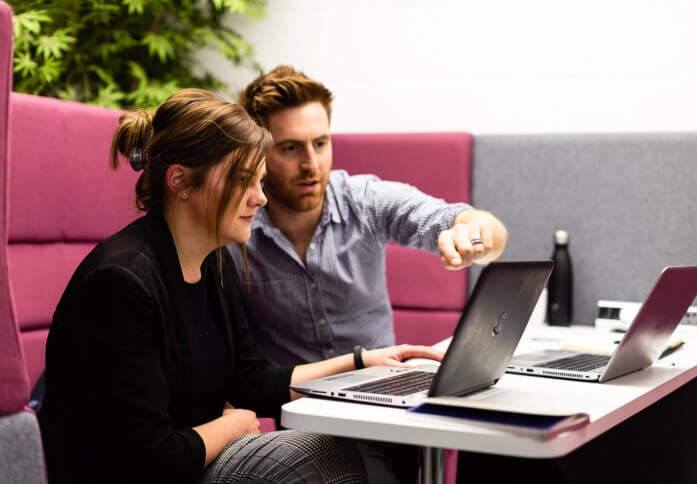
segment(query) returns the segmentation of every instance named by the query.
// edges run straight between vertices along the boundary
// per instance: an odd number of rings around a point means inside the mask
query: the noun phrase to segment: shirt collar
[[[325,198],[325,204],[323,212],[323,219],[329,218],[333,223],[342,223],[348,219],[348,206],[345,199],[339,196],[338,195],[335,189],[335,185],[330,181],[327,187]]]

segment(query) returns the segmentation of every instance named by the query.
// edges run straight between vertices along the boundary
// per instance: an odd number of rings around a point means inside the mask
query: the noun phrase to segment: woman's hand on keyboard
[[[412,345],[404,344],[385,348],[364,351],[362,356],[365,367],[374,366],[415,367],[415,365],[404,362],[412,358],[424,358],[434,360],[440,362],[444,354],[443,352],[430,346]]]

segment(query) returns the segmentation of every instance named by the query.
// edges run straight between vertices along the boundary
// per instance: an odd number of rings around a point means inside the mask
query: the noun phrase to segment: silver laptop
[[[409,369],[381,366],[362,369],[291,385],[292,390],[308,395],[400,407],[412,407],[428,396],[461,396],[493,386],[505,372],[506,366],[517,346],[534,308],[551,272],[554,263],[546,261],[527,261],[493,262],[484,267],[463,311],[442,362]]]
[[[529,375],[598,382],[604,382],[650,366],[658,360],[673,332],[697,296],[697,266],[673,266],[664,268],[653,288],[620,342],[611,355],[603,355],[576,351],[551,349],[515,355],[507,366],[506,372]]]

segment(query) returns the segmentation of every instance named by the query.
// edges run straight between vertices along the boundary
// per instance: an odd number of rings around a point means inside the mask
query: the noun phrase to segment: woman
[[[111,163],[117,169],[120,153],[128,157],[133,168],[144,171],[136,184],[137,206],[147,214],[97,246],[78,267],[56,309],[47,344],[46,395],[40,416],[50,484],[89,482],[231,482],[257,480],[268,482],[364,482],[362,460],[349,441],[316,434],[287,431],[259,435],[258,416],[278,416],[281,405],[292,397],[288,384],[355,368],[353,354],[290,368],[269,368],[252,339],[240,300],[240,282],[227,251],[220,249],[230,242],[245,242],[256,210],[267,202],[262,190],[265,152],[271,144],[270,133],[256,125],[241,108],[202,90],[188,89],[172,95],[152,116],[139,111],[123,115],[112,142]],[[403,365],[402,360],[415,356],[440,359],[443,354],[427,347],[401,346],[363,352],[364,365],[388,364]]]

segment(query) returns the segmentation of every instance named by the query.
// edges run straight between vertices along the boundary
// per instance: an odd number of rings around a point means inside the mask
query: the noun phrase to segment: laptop
[[[580,351],[548,349],[515,355],[507,366],[506,372],[528,375],[596,382],[605,382],[618,377],[650,366],[658,360],[675,329],[697,296],[697,266],[670,266],[664,268],[655,284],[618,345],[610,355],[604,355]]]
[[[292,389],[302,394],[344,400],[398,407],[411,407],[432,396],[462,396],[493,386],[504,373],[508,362],[512,356],[552,270],[553,262],[549,260],[539,261],[510,261],[492,262],[483,268],[470,297],[461,314],[453,336],[440,365],[434,362],[413,368],[401,368],[378,366],[343,373],[291,385]]]

